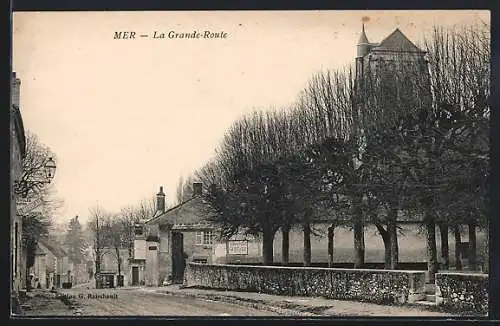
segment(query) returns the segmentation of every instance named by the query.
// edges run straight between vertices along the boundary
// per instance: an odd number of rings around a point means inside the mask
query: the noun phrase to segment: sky
[[[434,24],[449,27],[471,22],[477,18],[489,23],[489,11],[277,11],[117,12],[14,12],[13,17],[13,69],[21,80],[20,106],[25,129],[33,133],[57,155],[57,169],[53,183],[56,194],[65,203],[53,219],[64,224],[77,214],[83,223],[88,217],[90,208],[97,204],[112,212],[154,196],[162,185],[167,196],[167,207],[175,204],[175,192],[178,179],[191,173],[210,159],[229,125],[244,113],[274,107],[286,107],[293,103],[311,75],[321,70],[339,68],[353,63],[363,20],[369,42],[378,42],[398,27],[411,40],[418,44]],[[153,33],[206,31],[227,33],[226,39],[152,39]],[[114,39],[115,31],[149,34],[148,38]]]

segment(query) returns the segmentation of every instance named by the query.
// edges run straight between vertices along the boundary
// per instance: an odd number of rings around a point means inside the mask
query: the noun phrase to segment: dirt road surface
[[[61,293],[69,297],[72,301],[76,302],[82,316],[276,316],[277,314],[269,311],[259,310],[223,302],[219,302],[200,299],[175,297],[159,293],[147,292],[137,288],[129,288],[127,289],[78,289],[62,290]]]

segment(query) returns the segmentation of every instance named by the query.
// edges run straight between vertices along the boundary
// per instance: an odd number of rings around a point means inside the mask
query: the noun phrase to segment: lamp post
[[[47,161],[44,166],[44,170],[46,178],[49,184],[54,177],[54,176],[56,169],[56,165],[51,156]]]
[[[41,185],[50,183],[54,177],[57,167],[52,157],[49,157],[47,161],[44,163],[43,167],[42,176],[37,176],[32,178],[28,176],[27,180],[20,180],[14,182],[14,189],[15,193],[19,195],[23,198],[27,198],[29,191]]]

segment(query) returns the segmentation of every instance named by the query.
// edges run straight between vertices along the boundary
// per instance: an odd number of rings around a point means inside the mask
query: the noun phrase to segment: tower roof
[[[397,28],[375,47],[372,49],[375,51],[379,50],[384,51],[393,51],[416,52],[426,52],[421,50],[412,42]]]
[[[366,35],[365,31],[365,27],[363,22],[362,28],[362,32],[358,41],[358,44],[368,44],[369,42]]]

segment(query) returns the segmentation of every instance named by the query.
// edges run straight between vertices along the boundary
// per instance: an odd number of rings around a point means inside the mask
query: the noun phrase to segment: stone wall
[[[486,315],[488,312],[488,274],[442,272],[436,274],[436,287],[437,301],[444,309],[453,312],[476,315]]]
[[[383,304],[393,303],[398,304],[420,300],[424,292],[425,272],[421,271],[399,271],[355,269],[333,269],[325,268],[287,267],[236,265],[213,265],[189,263],[186,270],[184,286],[199,287],[240,291],[258,292],[277,295],[325,297],[333,299],[353,300]]]

